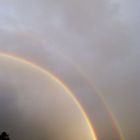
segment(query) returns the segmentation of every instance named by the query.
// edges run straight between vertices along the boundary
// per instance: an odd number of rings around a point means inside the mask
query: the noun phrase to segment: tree
[[[2,132],[0,136],[0,140],[10,140],[9,136],[6,132]]]

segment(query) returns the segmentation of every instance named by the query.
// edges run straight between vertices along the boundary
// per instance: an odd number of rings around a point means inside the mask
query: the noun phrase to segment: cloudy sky
[[[0,52],[21,57],[40,66],[49,71],[60,79],[75,95],[87,113],[97,134],[98,139],[116,140],[121,139],[122,134],[125,140],[138,139],[140,138],[139,130],[140,126],[139,122],[140,114],[139,104],[140,96],[139,92],[140,88],[139,84],[140,80],[139,73],[140,69],[139,58],[140,51],[139,47],[140,23],[139,16],[140,2],[136,0],[70,0],[0,0]],[[7,80],[14,89],[18,87],[18,85],[13,85],[15,77],[9,82],[8,78],[4,77],[1,78],[0,103],[5,105],[7,101],[12,102],[15,100],[18,93],[13,93],[11,97],[6,89],[8,85]],[[18,77],[19,75],[18,71],[14,71],[13,75]],[[4,103],[3,94],[9,96]],[[15,102],[12,106],[18,106]],[[5,70],[1,70],[2,75]],[[43,131],[45,126],[42,125]],[[41,89],[40,94],[43,94]],[[32,80],[33,76],[29,79]]]

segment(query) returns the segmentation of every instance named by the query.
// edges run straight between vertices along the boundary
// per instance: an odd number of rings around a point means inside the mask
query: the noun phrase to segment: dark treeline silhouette
[[[0,140],[10,140],[9,136],[6,132],[2,132],[0,135]]]

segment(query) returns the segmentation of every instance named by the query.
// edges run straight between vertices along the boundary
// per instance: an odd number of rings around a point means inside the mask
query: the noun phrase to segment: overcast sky
[[[139,92],[140,88],[139,84],[140,80],[139,74],[140,68],[139,58],[140,50],[139,46],[140,24],[140,17],[139,13],[140,6],[140,2],[136,0],[66,0],[0,0],[0,51],[7,53],[18,55],[47,69],[62,80],[75,94],[87,112],[97,132],[99,139],[115,140],[119,139],[114,125],[111,121],[111,118],[103,102],[98,95],[102,96],[116,120],[126,140],[136,139],[140,138],[139,132],[140,126],[139,122],[140,114],[139,104],[140,96]]]

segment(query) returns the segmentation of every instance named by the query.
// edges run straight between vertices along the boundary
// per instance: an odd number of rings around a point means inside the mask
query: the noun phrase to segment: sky
[[[139,46],[140,23],[139,16],[140,2],[136,0],[73,0],[69,1],[63,0],[0,0],[0,52],[6,53],[6,54],[19,56],[44,68],[59,78],[73,92],[87,113],[93,126],[94,126],[99,140],[105,139],[110,140],[116,140],[121,139],[119,135],[121,134],[127,140],[140,138],[139,130],[140,128],[139,122],[140,114],[139,103],[140,97],[139,90],[140,92],[139,84],[140,80],[139,73],[140,69],[139,58],[140,51]],[[3,77],[2,81],[6,81]]]

